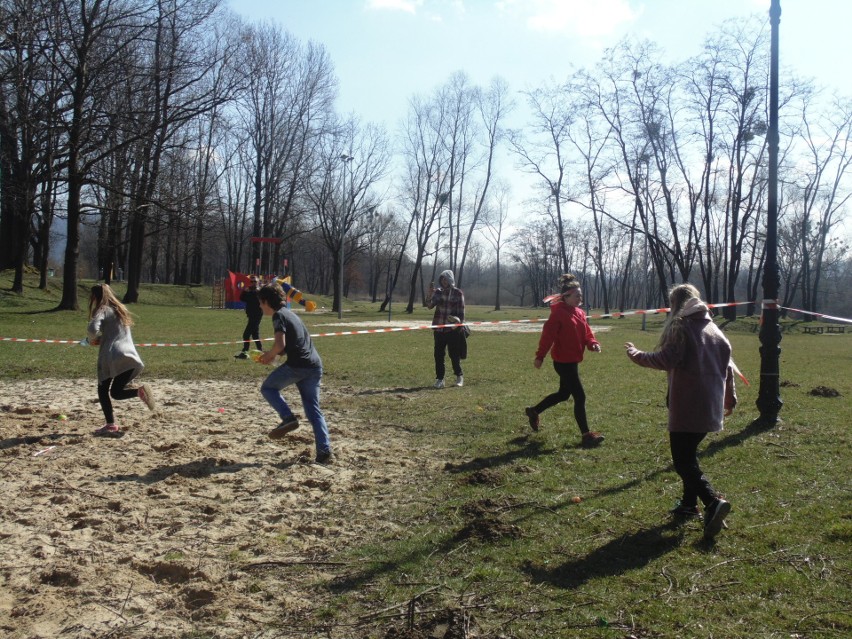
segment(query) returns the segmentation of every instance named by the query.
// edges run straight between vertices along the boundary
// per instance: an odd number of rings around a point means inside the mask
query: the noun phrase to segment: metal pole
[[[779,58],[778,35],[781,13],[780,0],[772,0],[770,8],[771,41],[769,122],[768,133],[768,200],[766,242],[766,253],[763,275],[763,289],[764,297],[762,307],[761,326],[759,335],[761,360],[760,385],[756,405],[761,415],[753,424],[769,429],[779,423],[778,414],[783,404],[780,395],[780,378],[779,361],[781,337],[778,302],[780,279],[777,261],[778,169],[779,130],[778,125],[778,62]]]

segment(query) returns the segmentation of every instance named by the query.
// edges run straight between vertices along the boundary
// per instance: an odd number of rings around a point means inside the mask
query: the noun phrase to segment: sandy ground
[[[397,529],[389,517],[406,484],[417,485],[438,469],[441,454],[407,446],[404,432],[394,424],[357,422],[326,408],[336,458],[332,466],[315,465],[312,433],[307,422],[285,440],[273,443],[265,434],[275,422],[258,391],[247,392],[223,381],[174,382],[153,380],[159,407],[152,414],[136,399],[115,403],[117,420],[125,434],[116,440],[92,437],[91,431],[103,423],[93,379],[68,381],[4,382],[0,386],[0,478],[3,488],[0,509],[0,636],[13,638],[170,637],[318,637],[308,624],[322,604],[323,589],[315,586],[345,571],[330,561],[338,552]],[[358,393],[356,389],[324,390],[324,398]],[[357,636],[335,629],[319,637]]]

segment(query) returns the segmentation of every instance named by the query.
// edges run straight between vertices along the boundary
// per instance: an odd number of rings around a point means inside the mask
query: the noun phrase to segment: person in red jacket
[[[579,281],[573,274],[565,274],[560,277],[561,297],[550,305],[550,316],[544,325],[534,363],[536,370],[540,368],[549,350],[560,381],[559,390],[547,396],[534,406],[525,409],[531,429],[538,431],[540,427],[540,414],[549,408],[574,397],[574,415],[582,435],[581,443],[585,447],[598,446],[604,439],[604,435],[589,430],[585,408],[586,396],[579,376],[578,365],[583,359],[585,349],[601,353],[601,347],[594,335],[581,308],[583,297]]]

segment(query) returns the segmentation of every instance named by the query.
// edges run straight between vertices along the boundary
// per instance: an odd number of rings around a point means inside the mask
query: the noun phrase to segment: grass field
[[[270,619],[268,627],[246,630],[251,637],[587,637],[615,638],[686,637],[839,637],[852,635],[852,524],[849,426],[852,422],[852,335],[804,335],[793,322],[786,323],[781,345],[782,423],[769,431],[752,428],[759,380],[759,344],[752,317],[726,326],[738,365],[753,385],[738,384],[740,404],[723,432],[709,437],[700,450],[703,469],[733,505],[728,527],[713,544],[702,541],[699,523],[673,528],[665,514],[679,495],[679,480],[670,467],[667,439],[664,374],[630,365],[621,346],[627,340],[646,350],[655,344],[663,318],[650,318],[645,332],[638,317],[592,321],[604,352],[589,353],[579,369],[587,392],[590,426],[607,436],[600,449],[582,450],[569,405],[545,412],[541,432],[531,433],[522,410],[556,388],[558,379],[549,364],[536,371],[532,365],[538,332],[474,330],[465,364],[465,387],[433,391],[432,337],[425,330],[316,338],[326,371],[325,387],[352,391],[330,395],[326,407],[364,423],[363,438],[371,438],[370,423],[393,424],[406,447],[448,451],[439,471],[418,485],[388,485],[387,491],[406,491],[392,515],[399,527],[353,540],[331,558],[341,564],[305,584],[314,602],[299,630],[286,630]],[[133,305],[135,341],[188,343],[238,341],[245,323],[242,312],[209,310],[210,289],[143,284],[140,304]],[[40,292],[32,275],[22,298],[8,293],[11,273],[0,274],[0,337],[77,340],[85,336],[86,312],[52,312],[60,297],[59,281]],[[140,348],[149,380],[230,379],[254,392],[264,370],[233,364],[237,344],[210,346]],[[88,392],[95,395],[94,350],[75,345],[0,342],[0,368],[3,380],[92,379]],[[500,312],[468,307],[469,322],[542,318],[547,310],[512,308]],[[347,305],[345,323],[383,322],[375,304]],[[340,331],[335,313],[302,315],[313,334]],[[393,318],[428,323],[432,313],[420,308],[411,316],[395,312]],[[207,625],[186,638],[220,636]],[[80,305],[85,306],[88,284],[81,284]],[[264,320],[261,337],[269,337],[268,320]]]

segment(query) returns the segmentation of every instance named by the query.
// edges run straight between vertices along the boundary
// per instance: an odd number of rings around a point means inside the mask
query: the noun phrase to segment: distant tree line
[[[410,97],[406,119],[396,133],[336,112],[337,82],[332,62],[322,44],[300,42],[279,25],[247,23],[213,0],[0,0],[0,269],[15,268],[14,290],[22,293],[24,266],[36,265],[45,287],[51,246],[64,240],[62,309],[78,309],[77,284],[80,273],[110,281],[120,273],[127,282],[126,304],[138,301],[140,282],[209,283],[232,271],[291,274],[300,289],[333,296],[335,311],[347,295],[403,305],[411,313],[441,269],[452,268],[472,303],[539,305],[563,271],[581,276],[589,303],[605,311],[662,306],[669,284],[687,279],[700,285],[711,302],[760,300],[767,198],[768,24],[762,17],[724,24],[709,34],[698,57],[669,64],[653,42],[625,40],[605,52],[594,66],[522,93],[519,101],[501,78],[478,87],[460,70],[433,91]],[[850,197],[852,102],[785,73],[782,84],[779,219],[783,304],[810,310],[851,310],[847,292],[852,270],[844,228]],[[514,203],[507,173],[525,171],[537,187],[534,198]],[[527,121],[513,129],[508,123],[521,101]],[[279,243],[253,243],[250,238],[275,238]]]

